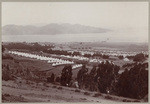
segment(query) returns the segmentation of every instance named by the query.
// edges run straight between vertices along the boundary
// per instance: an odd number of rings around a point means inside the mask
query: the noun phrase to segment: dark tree
[[[91,56],[91,54],[84,54],[84,57],[86,57],[90,58]]]
[[[79,88],[82,88],[84,83],[86,74],[88,72],[88,68],[87,70],[86,65],[83,65],[81,69],[78,71],[77,76],[77,80],[79,84]]]
[[[2,46],[2,54],[5,50],[5,49],[3,45]]]
[[[143,63],[145,64],[138,63],[140,64],[136,64],[129,70],[126,69],[121,75],[118,81],[117,87],[118,89],[118,94],[121,96],[133,98],[140,99],[147,95],[148,93],[148,72],[147,68],[148,68],[147,64]]]
[[[145,57],[143,53],[140,53],[136,55],[135,56],[133,60],[134,61],[139,62],[145,60]]]
[[[56,77],[55,81],[58,82],[60,82],[60,77]]]
[[[70,65],[66,65],[63,69],[61,75],[61,85],[65,86],[69,86],[70,84],[70,82],[72,78],[72,66]]]
[[[54,82],[55,76],[53,72],[50,78],[52,83]]]
[[[107,93],[108,89],[110,91],[112,91],[112,87],[114,87],[114,84],[113,84],[116,79],[117,75],[118,77],[118,72],[120,68],[118,67],[120,66],[113,65],[113,64],[108,62],[107,60],[105,63],[103,62],[98,65],[99,66],[97,72],[97,79],[98,83],[97,81],[99,90],[101,93]]]
[[[104,59],[108,59],[110,57],[107,55],[103,55],[102,58]]]
[[[118,56],[119,59],[123,59],[123,56]]]

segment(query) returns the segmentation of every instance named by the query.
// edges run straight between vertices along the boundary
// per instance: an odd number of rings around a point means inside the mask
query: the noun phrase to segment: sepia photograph
[[[2,54],[1,71],[2,75],[1,86],[1,99],[2,103],[82,103],[115,103],[130,102],[148,103],[148,86],[149,88],[148,80],[149,74],[148,70],[149,56],[149,34],[148,36],[149,28],[149,2],[130,1],[126,2],[121,2],[117,1],[113,2],[56,2],[1,2],[1,25],[2,33],[1,45],[2,49],[1,54]]]

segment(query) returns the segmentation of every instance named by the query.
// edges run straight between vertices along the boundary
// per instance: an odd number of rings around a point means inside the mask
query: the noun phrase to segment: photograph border
[[[1,25],[0,34],[0,43],[2,44],[2,2],[148,2],[148,11],[150,12],[150,0],[0,0],[0,27]],[[0,93],[0,98],[2,98],[2,51],[0,51],[0,69],[1,67],[0,76],[1,76],[0,83],[0,89],[1,89],[0,91],[1,95]],[[150,13],[148,15],[148,53],[150,56]],[[150,90],[150,81],[149,79],[149,84],[148,88],[149,86],[148,93],[148,102],[143,103],[149,103],[150,101],[149,90],[150,92],[149,88]],[[150,58],[148,58],[148,64],[150,64]],[[150,71],[147,73],[149,73],[148,77],[149,77],[150,80]],[[47,104],[49,102],[45,103],[43,101],[42,104]],[[23,104],[23,102],[19,102],[21,103],[17,103],[19,104]],[[65,103],[57,103],[60,104],[67,104]],[[2,103],[2,99],[0,99],[1,104]],[[0,47],[2,50],[2,46],[1,44]],[[37,102],[36,104],[41,104],[42,103],[39,103]],[[87,104],[85,103],[78,103],[81,104]],[[150,67],[148,67],[148,70],[150,70]],[[29,104],[35,104],[34,102]],[[119,102],[114,102],[114,104],[117,103]],[[93,103],[96,104],[100,104],[98,103]],[[139,103],[134,103],[135,104],[139,104]],[[118,103],[122,103],[124,102],[120,102]],[[133,103],[134,102],[131,102],[131,104]],[[70,101],[69,104],[71,103]],[[141,104],[142,104],[141,102],[140,104]]]

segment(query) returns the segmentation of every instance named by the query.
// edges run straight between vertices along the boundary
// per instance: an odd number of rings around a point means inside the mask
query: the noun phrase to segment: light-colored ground
[[[84,91],[82,90],[78,90],[75,88],[64,87],[57,85],[49,84],[43,85],[43,83],[35,84],[37,83],[31,82],[30,84],[26,84],[26,81],[22,80],[21,83],[18,81],[3,81],[2,84],[2,92],[4,99],[3,97],[3,102],[115,102],[113,101],[104,99],[104,97],[93,97],[95,92]],[[86,92],[89,94],[87,95],[83,94]],[[15,98],[17,99],[13,99],[13,97]]]
[[[95,94],[97,94],[97,92],[93,92],[82,90],[81,90],[74,88],[65,87],[53,84],[47,84],[31,82],[27,83],[27,81],[25,80],[18,80],[14,81],[2,81],[2,102],[51,102],[55,103],[64,102],[98,102],[105,103],[118,102],[122,102],[123,99],[126,99],[126,98],[109,95],[103,94],[99,95],[101,96],[94,97]],[[108,99],[104,97],[109,96],[110,98]],[[133,101],[133,99],[127,99],[129,100]]]

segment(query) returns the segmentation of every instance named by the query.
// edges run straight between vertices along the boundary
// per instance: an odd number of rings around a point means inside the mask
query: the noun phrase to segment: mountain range
[[[38,27],[40,26],[28,25],[24,26],[18,25],[7,25],[2,27],[2,34],[5,35],[49,35],[64,34],[73,34],[88,33],[104,33],[110,31],[109,29],[94,27],[90,26],[86,26],[78,24],[74,24],[64,23],[62,24],[53,23],[46,25],[42,26]]]

